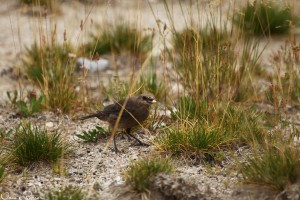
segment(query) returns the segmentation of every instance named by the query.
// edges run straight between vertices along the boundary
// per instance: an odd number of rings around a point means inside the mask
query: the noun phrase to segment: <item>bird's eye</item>
[[[142,96],[143,101],[148,102],[146,103],[151,103],[151,104],[155,101],[154,98],[153,98],[149,96]]]
[[[142,100],[148,100],[148,97],[146,96],[141,97],[144,99]]]

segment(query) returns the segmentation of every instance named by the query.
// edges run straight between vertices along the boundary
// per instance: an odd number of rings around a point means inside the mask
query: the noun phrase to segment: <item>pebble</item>
[[[54,123],[52,122],[46,122],[45,126],[48,128],[53,128],[54,127]]]
[[[109,66],[109,61],[105,59],[93,60],[87,59],[89,58],[79,57],[76,62],[76,66],[77,70],[82,70],[84,67],[87,71],[91,72],[95,72],[104,70],[108,68]]]

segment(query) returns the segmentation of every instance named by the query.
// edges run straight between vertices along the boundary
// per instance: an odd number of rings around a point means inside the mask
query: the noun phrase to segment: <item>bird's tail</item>
[[[97,117],[98,119],[99,115],[97,112],[96,114],[88,115],[89,116],[84,116],[78,119],[83,120],[96,117]]]

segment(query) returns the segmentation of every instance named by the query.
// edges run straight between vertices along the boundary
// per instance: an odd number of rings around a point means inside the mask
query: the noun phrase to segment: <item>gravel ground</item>
[[[78,121],[70,120],[67,116],[59,117],[49,112],[45,112],[26,120],[47,128],[49,131],[59,129],[65,138],[71,141],[73,149],[72,156],[62,161],[62,165],[65,170],[65,175],[61,176],[53,171],[53,167],[44,163],[39,163],[32,167],[23,171],[14,170],[9,173],[3,182],[0,188],[4,191],[9,193],[11,198],[32,199],[45,191],[62,186],[74,185],[81,187],[92,195],[97,195],[101,199],[120,199],[120,193],[128,191],[128,187],[124,187],[124,180],[122,173],[130,162],[139,158],[153,155],[158,152],[154,146],[146,147],[137,146],[126,138],[118,137],[117,141],[118,147],[122,152],[116,155],[112,150],[113,144],[109,142],[109,137],[100,139],[97,143],[93,144],[83,142],[73,135],[76,133],[80,133],[84,130],[88,130],[93,128],[97,125],[107,126],[96,119],[82,122]],[[227,185],[236,182],[236,175],[226,173],[226,167],[218,167],[210,168],[209,173],[200,163],[196,164],[186,161],[178,161],[174,177],[188,181],[189,185],[195,184],[200,193],[207,196],[208,200],[218,198],[224,199],[229,198],[232,192],[232,186]],[[0,127],[6,130],[17,125],[21,120],[17,118],[12,118],[13,111],[6,107],[1,107],[0,122]],[[145,141],[151,141],[152,137],[146,134],[139,134],[139,138]],[[118,188],[115,193],[113,188]]]

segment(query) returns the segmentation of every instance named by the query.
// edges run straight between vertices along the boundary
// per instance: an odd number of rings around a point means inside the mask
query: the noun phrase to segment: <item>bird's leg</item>
[[[149,146],[149,145],[144,143],[137,138],[133,135],[130,133],[131,129],[132,128],[127,128],[126,130],[126,134],[131,137],[135,139],[137,142],[138,140],[138,143],[142,146]]]
[[[119,152],[116,144],[116,134],[114,134],[114,139],[113,137],[114,143],[115,154],[116,153],[118,153]]]
[[[121,134],[124,140],[125,138],[126,137],[127,140],[130,141],[132,140],[130,135],[127,134],[127,129],[123,130],[122,129],[122,134]],[[130,129],[130,128],[129,127],[129,129]],[[125,136],[125,135],[126,135],[127,136]]]

